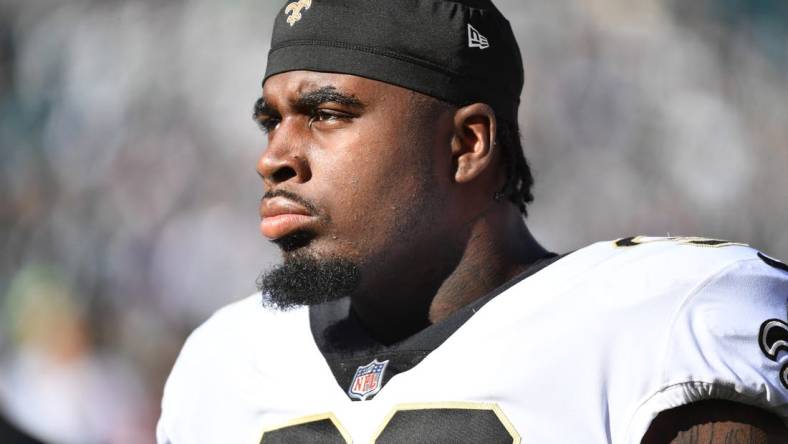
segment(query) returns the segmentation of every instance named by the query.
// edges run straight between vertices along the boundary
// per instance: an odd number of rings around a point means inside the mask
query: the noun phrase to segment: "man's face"
[[[256,119],[268,133],[268,146],[259,159],[257,169],[263,179],[266,193],[261,203],[261,232],[283,249],[286,263],[306,258],[318,261],[342,260],[351,262],[359,268],[362,282],[373,282],[382,274],[404,268],[408,264],[429,257],[430,250],[439,245],[451,216],[445,207],[452,166],[450,151],[453,110],[450,106],[399,87],[351,75],[295,71],[272,76],[265,82],[263,98],[256,108]]]

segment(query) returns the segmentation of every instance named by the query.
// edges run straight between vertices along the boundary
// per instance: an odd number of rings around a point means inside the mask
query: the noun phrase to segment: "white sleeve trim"
[[[670,385],[662,389],[650,397],[637,408],[627,428],[626,443],[639,444],[656,416],[661,412],[695,402],[706,400],[727,400],[760,408],[774,412],[785,419],[788,412],[788,403],[776,406],[770,403],[766,388],[754,392],[746,393],[741,392],[734,384],[714,383],[699,381],[690,381]],[[784,420],[788,427],[788,420]]]

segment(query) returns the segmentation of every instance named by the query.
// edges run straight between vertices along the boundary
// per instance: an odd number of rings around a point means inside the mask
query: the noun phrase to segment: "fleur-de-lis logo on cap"
[[[285,9],[285,14],[288,15],[287,22],[291,27],[297,22],[301,20],[302,16],[301,11],[304,10],[308,10],[311,6],[313,0],[298,0],[287,5]]]

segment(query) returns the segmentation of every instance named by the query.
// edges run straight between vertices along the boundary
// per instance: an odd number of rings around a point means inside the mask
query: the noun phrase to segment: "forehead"
[[[310,71],[292,71],[275,75],[268,78],[263,85],[263,97],[267,104],[274,104],[294,100],[307,92],[326,87],[332,87],[345,95],[354,96],[366,104],[392,99],[394,100],[406,98],[414,93],[410,90],[378,81],[353,75]]]

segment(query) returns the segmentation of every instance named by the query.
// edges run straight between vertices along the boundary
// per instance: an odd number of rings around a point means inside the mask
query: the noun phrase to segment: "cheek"
[[[316,177],[320,175],[330,193],[327,204],[332,220],[332,235],[350,244],[358,251],[382,249],[417,227],[418,220],[429,216],[426,212],[434,209],[436,202],[430,198],[440,187],[436,180],[434,164],[428,144],[420,143],[411,136],[407,139],[401,136],[378,132],[370,135],[360,134],[349,143],[343,144],[343,148],[322,151],[316,164],[321,166],[319,171],[314,171]]]

